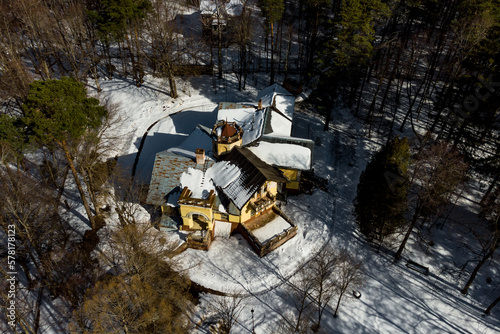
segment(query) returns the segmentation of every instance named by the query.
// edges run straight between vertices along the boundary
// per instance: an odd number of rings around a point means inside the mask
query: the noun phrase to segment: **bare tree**
[[[245,86],[248,68],[249,52],[250,43],[252,38],[253,30],[252,28],[255,23],[252,15],[252,11],[249,5],[250,0],[243,0],[243,8],[240,16],[236,17],[233,21],[232,27],[234,39],[239,49],[239,61],[238,70],[235,71],[239,85],[238,90],[245,90]]]
[[[317,313],[317,318],[312,330],[318,331],[321,325],[321,320],[324,312],[329,303],[334,297],[336,293],[335,271],[340,259],[337,251],[331,244],[327,244],[307,265],[305,268],[313,284],[311,297],[316,307]]]
[[[185,53],[179,41],[179,34],[174,21],[177,11],[173,3],[159,0],[152,1],[154,10],[150,12],[148,18],[145,23],[146,31],[149,36],[149,40],[151,44],[151,55],[145,54],[149,59],[153,66],[153,68],[158,70],[160,74],[168,79],[170,91],[170,95],[173,99],[178,97],[177,88],[174,76],[174,68],[180,57]]]
[[[364,281],[364,275],[362,267],[362,262],[358,259],[349,254],[346,250],[339,251],[339,259],[337,267],[335,271],[335,277],[336,287],[338,298],[334,313],[334,317],[337,317],[338,310],[341,304],[342,300],[349,288],[354,289],[358,289],[363,285]]]
[[[17,261],[24,272],[30,288],[35,283],[32,274],[43,276],[50,272],[50,268],[45,268],[44,260],[58,241],[60,225],[54,194],[39,181],[24,171],[12,169],[7,165],[0,165],[0,208],[2,213],[0,217],[0,227],[7,236],[9,227],[13,225],[16,232],[16,239],[17,247],[16,251]]]
[[[120,208],[114,207],[115,211],[109,219],[118,220],[123,223],[110,228],[109,223],[102,229],[99,260],[110,265],[113,273],[121,273],[103,280],[87,293],[82,304],[76,311],[72,325],[75,330],[96,333],[186,333],[189,326],[189,315],[192,310],[192,305],[188,292],[190,281],[184,273],[178,270],[177,259],[173,258],[175,251],[175,244],[168,242],[160,232],[153,228],[149,220],[138,219],[144,212],[137,204],[123,204]]]
[[[495,193],[491,194],[490,199],[485,201],[480,215],[487,219],[487,225],[485,230],[478,232],[474,230],[474,234],[478,240],[481,246],[479,256],[479,260],[477,264],[474,268],[468,280],[461,291],[462,294],[467,294],[469,289],[483,265],[492,257],[497,249],[500,248],[500,201],[497,196],[500,192],[500,185]]]
[[[290,281],[286,291],[287,294],[291,300],[297,312],[293,319],[286,319],[294,324],[289,329],[295,333],[306,333],[309,327],[310,307],[314,302],[312,298],[312,294],[314,290],[314,280],[311,280],[309,274],[307,265],[301,265],[300,268]]]
[[[97,284],[93,289],[89,291],[84,302],[75,314],[76,321],[70,325],[73,331],[89,333],[186,333],[187,322],[181,317],[184,310],[180,310],[171,302],[176,302],[176,298],[187,298],[175,292],[178,287],[170,284],[167,288],[159,288],[151,284],[139,274],[130,276],[123,274],[118,276],[113,276]]]
[[[93,262],[90,256],[91,249],[86,250],[80,236],[75,235],[59,214],[59,191],[39,177],[44,175],[35,164],[27,163],[26,170],[14,167],[3,160],[0,169],[0,230],[7,235],[11,231],[15,231],[15,242],[16,248],[15,261],[18,266],[17,300],[22,301],[17,304],[18,317],[21,321],[17,324],[26,332],[37,332],[40,325],[40,305],[49,295],[53,298],[59,297],[73,305],[77,303],[80,297],[93,281],[95,271]],[[57,308],[59,312],[64,313],[66,305],[62,304]]]
[[[211,296],[207,299],[208,305],[209,310],[213,315],[217,324],[214,328],[216,334],[229,334],[234,325],[237,323],[239,316],[243,310],[245,306],[245,299],[243,296],[236,294],[228,294],[224,296]]]
[[[82,138],[77,143],[71,147],[71,153],[75,158],[79,173],[83,176],[83,180],[86,185],[87,191],[95,209],[96,215],[99,215],[105,196],[99,196],[106,191],[104,190],[106,182],[112,175],[116,166],[118,151],[115,144],[118,138],[114,131],[124,125],[124,120],[119,114],[119,106],[105,101],[105,105],[108,112],[104,118],[101,126],[97,129],[86,132]]]

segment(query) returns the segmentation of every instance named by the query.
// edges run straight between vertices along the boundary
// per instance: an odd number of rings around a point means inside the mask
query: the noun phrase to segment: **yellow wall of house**
[[[180,213],[183,220],[183,225],[188,227],[192,229],[196,227],[193,221],[193,214],[205,215],[208,219],[207,224],[208,222],[208,229],[213,231],[213,212],[211,208],[205,208],[196,206],[184,205],[180,204]]]
[[[236,215],[227,214],[227,220],[232,223],[240,223],[241,221],[241,217]],[[221,213],[213,211],[214,219],[217,220],[226,221],[226,218],[223,219]]]
[[[230,144],[218,143],[217,144],[217,155],[219,155],[227,153],[237,146],[241,146],[242,142],[241,138],[240,140],[237,141]]]
[[[286,184],[286,188],[289,189],[299,189],[300,173],[301,175],[300,171],[295,170],[291,169],[283,169],[283,168],[279,170],[281,170],[286,178],[289,180]]]
[[[240,216],[230,215],[229,216],[229,222],[239,223],[241,222],[241,218]]]
[[[298,171],[293,169],[288,169],[280,168],[280,169],[283,173],[286,178],[290,181],[298,180],[297,179],[298,175]]]
[[[272,181],[268,181],[270,182],[267,182],[267,190],[271,195],[276,196],[278,191],[277,182]]]
[[[250,201],[243,206],[243,207],[241,211],[241,218],[240,222],[244,222],[251,218],[255,212],[253,209],[251,209],[249,205]]]
[[[219,212],[213,211],[212,208],[206,208],[195,206],[190,205],[186,205],[180,204],[180,213],[183,220],[183,225],[192,229],[196,227],[193,221],[192,214],[203,214],[208,217],[208,229],[213,230],[213,220],[222,220],[222,214]],[[250,201],[248,201],[241,210],[241,216],[228,214],[228,218],[229,222],[236,223],[241,223],[246,221],[253,217],[257,213],[250,207]],[[269,181],[262,187],[272,195],[275,196],[277,195],[278,187],[278,183],[273,181]],[[272,206],[271,203],[266,209]],[[260,191],[256,193],[260,193]],[[163,206],[162,209],[163,212]]]

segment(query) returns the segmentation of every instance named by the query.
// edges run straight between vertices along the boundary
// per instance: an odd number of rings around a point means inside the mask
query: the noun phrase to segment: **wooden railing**
[[[279,208],[273,206],[272,209],[276,214],[280,216],[292,226],[284,231],[274,236],[269,240],[263,243],[260,242],[245,225],[240,223],[241,233],[245,238],[252,246],[261,258],[262,257],[278,247],[294,236],[297,232],[297,226],[292,222],[290,218],[283,213]]]
[[[207,230],[202,230],[189,234],[186,240],[188,248],[192,248],[199,249],[208,250],[209,247],[211,243],[212,239],[211,231]],[[197,233],[199,233],[200,231],[201,235]]]

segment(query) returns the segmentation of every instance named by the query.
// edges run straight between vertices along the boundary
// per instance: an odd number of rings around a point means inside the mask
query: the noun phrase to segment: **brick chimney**
[[[196,163],[199,164],[203,165],[205,162],[205,150],[200,148],[195,150],[196,159]]]
[[[260,110],[263,109],[262,106],[262,99],[259,99],[258,104],[258,108],[256,109]]]

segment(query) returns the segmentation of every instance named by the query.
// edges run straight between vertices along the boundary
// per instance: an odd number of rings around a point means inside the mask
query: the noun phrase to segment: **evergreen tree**
[[[410,157],[408,139],[396,137],[390,141],[378,152],[374,155],[361,175],[357,190],[357,196],[354,201],[354,214],[361,231],[369,241],[376,240],[380,246],[386,237],[393,233],[404,221],[404,216],[407,211],[407,197],[409,186],[407,179],[407,173]]]
[[[20,160],[22,157],[22,152],[26,144],[22,130],[22,127],[18,126],[20,122],[18,118],[5,114],[0,114],[0,163],[9,162],[13,160]]]
[[[274,82],[274,29],[274,23],[281,20],[284,12],[284,4],[283,0],[259,0],[259,7],[260,7],[266,23],[269,27],[269,31],[271,35],[271,73],[270,84],[272,85]]]
[[[22,109],[25,115],[24,120],[27,126],[29,135],[37,141],[40,145],[47,146],[55,145],[63,150],[64,155],[73,175],[89,220],[93,228],[95,228],[94,218],[92,214],[80,181],[74,162],[74,158],[70,151],[71,146],[78,145],[78,140],[89,130],[98,128],[107,113],[106,109],[99,105],[98,99],[86,97],[85,85],[70,78],[64,77],[59,80],[36,81],[31,84],[27,99]]]
[[[331,24],[331,32],[329,38],[324,41],[323,45],[319,48],[318,67],[321,71],[320,90],[324,91],[323,95],[327,96],[330,104],[326,116],[324,131],[327,131],[331,116],[331,111],[338,89],[347,85],[348,83],[357,81],[362,69],[366,67],[368,60],[372,53],[373,48],[372,44],[375,37],[375,29],[377,24],[389,16],[389,11],[387,5],[379,0],[346,0],[342,2],[339,14]]]
[[[433,216],[439,216],[444,208],[450,203],[456,189],[466,181],[468,168],[468,164],[463,160],[463,156],[455,149],[445,142],[436,142],[427,147],[422,147],[419,153],[417,154],[413,168],[412,183],[412,191],[415,195],[411,202],[413,209],[413,214],[403,240],[400,245],[395,257],[395,261],[400,260],[408,240],[417,224],[420,220],[420,228],[424,227],[425,223]]]
[[[139,23],[145,18],[147,13],[152,7],[150,0],[99,0],[95,6],[88,6],[87,14],[90,20],[94,25],[100,39],[104,42],[108,59],[108,67],[111,73],[112,63],[111,65],[110,42],[115,41],[119,42],[124,39],[127,42],[132,64],[134,77],[138,86],[142,83],[143,72],[140,57],[141,50],[139,46],[138,29]],[[133,54],[133,47],[127,32],[127,28],[132,28],[133,32],[136,55]]]

